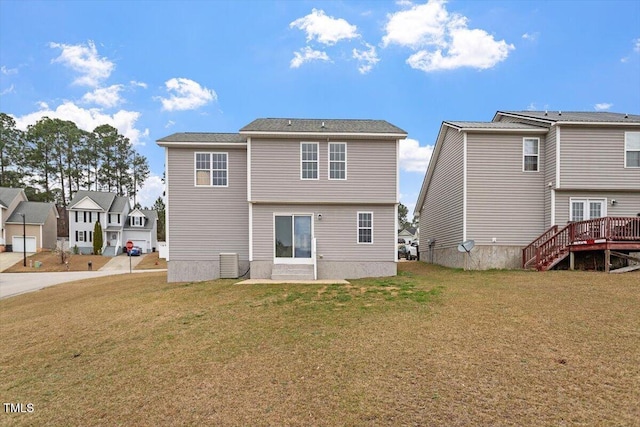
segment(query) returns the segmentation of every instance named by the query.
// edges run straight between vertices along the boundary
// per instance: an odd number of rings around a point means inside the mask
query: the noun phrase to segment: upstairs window
[[[318,180],[318,143],[301,143],[300,149],[301,151],[301,179],[306,180]]]
[[[131,226],[143,226],[143,219],[142,217],[132,216],[131,219]]]
[[[640,132],[625,132],[625,167],[630,168],[640,168]]]
[[[346,143],[329,143],[329,180],[346,180],[346,165],[347,157],[346,148]]]
[[[211,186],[224,187],[228,186],[228,153],[195,153],[195,186]]]
[[[358,212],[357,217],[358,215],[357,223],[358,243],[373,243],[373,212]]]
[[[539,138],[523,138],[523,171],[539,171]]]

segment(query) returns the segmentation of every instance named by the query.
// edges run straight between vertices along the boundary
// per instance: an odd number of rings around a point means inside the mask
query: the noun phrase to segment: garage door
[[[12,236],[12,242],[13,252],[23,252],[23,245],[24,241],[23,236]],[[26,252],[36,252],[36,236],[26,236]]]

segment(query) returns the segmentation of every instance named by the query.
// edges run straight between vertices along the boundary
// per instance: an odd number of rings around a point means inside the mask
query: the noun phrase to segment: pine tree
[[[99,255],[101,255],[101,253],[103,242],[103,236],[102,229],[101,225],[99,221],[96,221],[94,228],[93,235],[93,250],[94,254]]]

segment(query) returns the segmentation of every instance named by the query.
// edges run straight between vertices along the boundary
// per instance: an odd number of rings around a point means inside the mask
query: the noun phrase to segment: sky
[[[151,174],[138,196],[142,206],[151,206],[163,190],[164,152],[155,141],[176,132],[235,132],[256,118],[383,119],[405,130],[409,135],[400,145],[400,201],[409,207],[410,219],[442,120],[490,121],[497,110],[601,111],[640,114],[640,1],[344,1],[58,1],[0,0],[0,111],[14,117],[22,130],[44,116],[74,121],[81,128],[91,131],[100,124],[112,124],[149,160]]]

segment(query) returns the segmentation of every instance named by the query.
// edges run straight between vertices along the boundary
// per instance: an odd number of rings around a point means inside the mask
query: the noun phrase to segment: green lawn
[[[0,414],[0,425],[501,425],[638,425],[640,410],[640,272],[617,275],[583,272],[537,272],[513,271],[466,272],[412,263],[401,263],[398,277],[355,280],[349,285],[236,285],[230,280],[195,283],[167,284],[165,273],[122,275],[62,285],[0,301],[0,395],[2,402],[33,404],[32,413]]]

